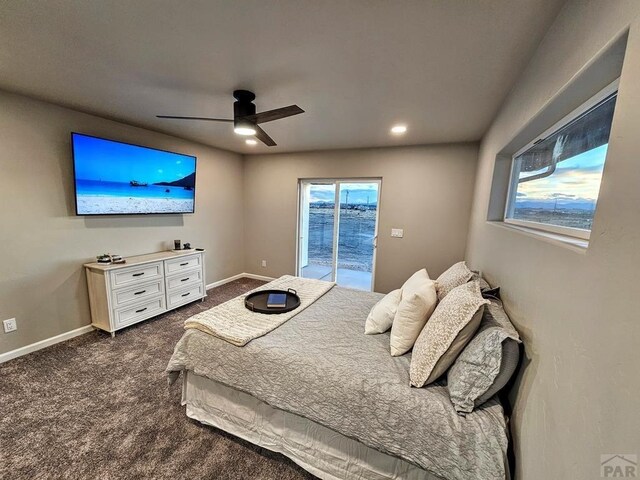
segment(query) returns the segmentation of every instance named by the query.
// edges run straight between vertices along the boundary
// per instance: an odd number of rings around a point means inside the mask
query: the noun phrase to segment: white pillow
[[[392,357],[402,355],[411,349],[423,328],[436,307],[437,301],[437,296],[434,281],[429,279],[423,279],[419,286],[413,285],[406,292],[403,290],[402,297],[392,324],[390,340],[390,349]]]
[[[402,286],[401,289],[404,295],[410,295],[422,286],[430,278],[426,269],[421,269],[413,274]]]
[[[383,333],[391,328],[396,312],[401,299],[401,289],[397,289],[389,293],[380,300],[372,309],[367,318],[365,325],[365,334],[376,334]]]

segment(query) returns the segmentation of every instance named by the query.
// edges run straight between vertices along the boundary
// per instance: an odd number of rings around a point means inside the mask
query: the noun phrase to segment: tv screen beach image
[[[195,178],[196,158],[191,156],[122,143],[74,133],[72,135],[75,169],[77,215],[120,214],[189,213],[193,213],[195,197]]]

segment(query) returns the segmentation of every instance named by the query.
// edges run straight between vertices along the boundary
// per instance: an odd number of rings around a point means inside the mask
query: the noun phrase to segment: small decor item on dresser
[[[111,256],[108,254],[104,254],[96,257],[98,263],[111,264]]]
[[[186,242],[182,243],[181,240],[174,240],[174,245],[173,252],[182,252],[194,250],[194,249],[189,242]]]
[[[112,255],[112,263],[115,264],[122,264],[126,263],[126,261],[122,256],[118,255]]]
[[[95,257],[97,258],[97,262],[103,264],[121,264],[126,263],[126,260],[121,257],[123,256],[112,254],[105,254]]]
[[[278,290],[272,289],[256,291],[248,295],[245,299],[245,307],[254,312],[266,314],[278,314],[291,311],[299,307],[301,302],[296,290],[290,288],[287,290]]]

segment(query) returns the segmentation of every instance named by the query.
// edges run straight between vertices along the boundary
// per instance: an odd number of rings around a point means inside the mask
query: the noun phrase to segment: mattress
[[[183,384],[182,404],[186,406],[187,416],[205,424],[218,428],[266,449],[283,454],[314,475],[325,480],[359,480],[363,479],[380,480],[441,480],[435,476],[405,461],[373,449],[303,417],[274,408],[250,395],[187,371]]]
[[[273,408],[304,418],[377,451],[402,460],[436,476],[449,480],[503,479],[508,477],[506,455],[508,443],[504,413],[501,404],[494,398],[465,417],[458,416],[450,400],[446,386],[441,383],[413,389],[409,384],[410,354],[392,358],[389,352],[389,334],[364,335],[364,323],[371,308],[383,295],[335,287],[309,307],[273,331],[241,348],[197,330],[187,330],[177,345],[167,368],[172,379],[181,372],[194,373],[249,395]]]

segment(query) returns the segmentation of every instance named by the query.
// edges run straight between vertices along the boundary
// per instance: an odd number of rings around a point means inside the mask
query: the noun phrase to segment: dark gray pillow
[[[483,297],[484,298],[492,300],[500,300],[500,287],[495,287],[497,288],[492,288],[481,290],[481,293]]]
[[[515,370],[518,362],[520,337],[509,320],[499,300],[491,300],[490,304],[486,306],[481,324],[478,332],[458,357],[450,369],[447,376],[450,398],[457,412],[463,414],[472,412],[475,407],[479,406],[504,387]]]

